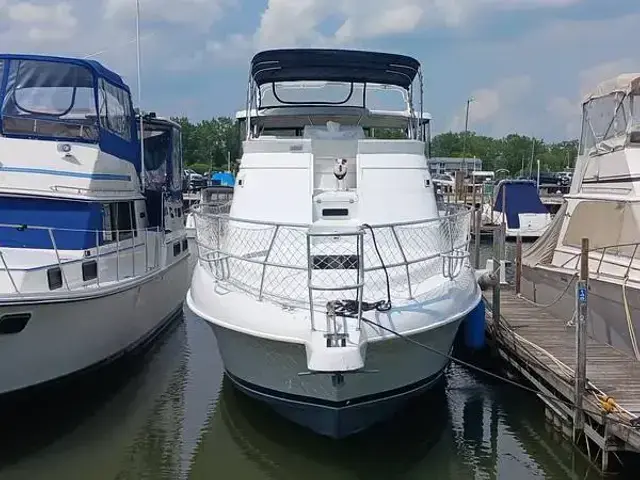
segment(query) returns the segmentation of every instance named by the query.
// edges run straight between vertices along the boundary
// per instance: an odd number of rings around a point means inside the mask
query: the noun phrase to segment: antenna
[[[141,169],[142,191],[145,192],[146,182],[145,152],[144,150],[144,128],[142,104],[141,65],[141,56],[140,33],[140,0],[136,0],[136,38],[137,60],[137,83],[140,126],[140,142],[141,164]]]

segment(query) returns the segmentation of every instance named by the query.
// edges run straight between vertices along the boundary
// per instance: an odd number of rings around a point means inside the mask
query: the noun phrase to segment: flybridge
[[[139,173],[141,166],[137,128],[129,88],[119,75],[92,60],[34,55],[0,54],[0,106],[0,133],[6,137],[98,144],[102,151],[132,163]]]
[[[402,115],[408,138],[424,140],[424,129],[419,128],[424,121],[422,99],[423,82],[420,64],[416,59],[403,55],[385,53],[349,50],[313,49],[281,49],[260,52],[252,58],[246,107],[246,112],[256,112],[256,119],[268,112],[275,116],[282,114],[291,115],[291,110],[296,110],[306,117],[314,115],[314,124],[318,123],[316,115],[327,116],[326,121],[337,119],[342,122],[344,115],[354,117],[356,125],[362,123],[357,119],[372,116],[371,94],[381,90],[392,90],[400,93],[403,102]],[[247,122],[247,137],[251,136],[252,127],[261,121]],[[419,101],[419,110],[413,108],[416,97]],[[340,85],[343,91],[338,91]]]

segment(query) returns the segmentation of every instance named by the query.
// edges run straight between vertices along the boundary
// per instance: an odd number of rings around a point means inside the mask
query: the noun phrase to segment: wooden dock
[[[577,395],[575,367],[578,363],[576,327],[567,319],[558,319],[542,308],[517,296],[514,290],[502,288],[497,295],[499,299],[498,315],[495,319],[492,310],[492,290],[485,294],[487,306],[487,329],[490,340],[500,357],[532,383],[541,393],[540,398],[544,402],[547,419],[567,437],[571,439],[583,449],[591,461],[600,465],[603,471],[609,471],[610,454],[619,458],[619,452],[640,452],[640,363],[610,346],[586,338],[586,374],[584,394]],[[579,409],[572,407],[579,404],[577,399],[581,399],[583,407]]]

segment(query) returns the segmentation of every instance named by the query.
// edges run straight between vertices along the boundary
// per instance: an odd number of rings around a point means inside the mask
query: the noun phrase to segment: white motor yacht
[[[446,216],[440,216],[425,154],[429,117],[416,112],[414,102],[418,102],[422,113],[422,76],[419,62],[408,56],[347,50],[295,49],[264,51],[252,59],[246,110],[238,116],[246,136],[229,214],[194,211],[199,256],[186,302],[191,310],[213,328],[227,375],[239,390],[269,404],[282,415],[325,436],[346,437],[392,416],[408,399],[435,386],[448,363],[448,355],[462,319],[480,302],[480,291],[468,259],[470,211],[463,208]],[[386,111],[367,108],[375,89],[400,96],[404,110]],[[426,344],[431,351],[413,346],[398,335]]]

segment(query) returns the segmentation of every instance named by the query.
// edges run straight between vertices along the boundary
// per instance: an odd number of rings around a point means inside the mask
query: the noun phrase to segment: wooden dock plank
[[[500,347],[509,350],[510,354],[525,360],[535,360],[540,362],[535,365],[536,371],[563,379],[565,387],[566,401],[572,401],[573,377],[576,364],[576,348],[575,327],[568,325],[568,319],[558,319],[543,308],[536,306],[517,296],[513,290],[502,288],[500,303],[500,334],[497,339]],[[614,398],[617,404],[633,416],[640,417],[640,362],[608,345],[602,344],[590,338],[587,341],[587,380],[603,393]],[[618,435],[636,449],[640,449],[640,429],[618,424],[614,428]],[[487,301],[487,324],[495,331],[492,321],[491,304],[491,291],[484,294]],[[593,406],[598,407],[593,394],[589,394]],[[565,366],[560,368],[557,362]]]

